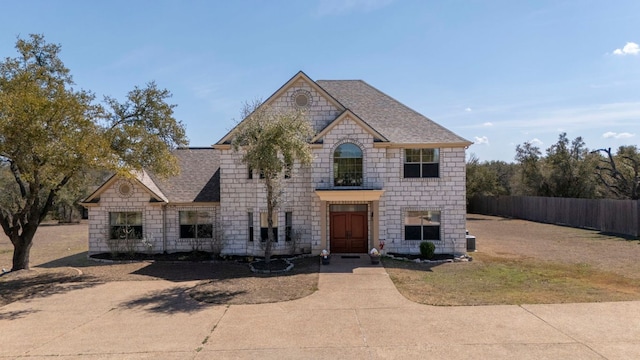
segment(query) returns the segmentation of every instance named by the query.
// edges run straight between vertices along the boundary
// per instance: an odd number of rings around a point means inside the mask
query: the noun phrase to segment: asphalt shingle
[[[180,167],[180,174],[166,179],[161,178],[153,174],[149,174],[153,181],[168,200],[172,203],[209,202],[220,202],[220,182],[219,159],[216,149],[210,148],[182,148],[174,151],[174,155],[178,158],[178,162]]]
[[[361,80],[319,80],[315,82],[344,106],[350,110],[391,142],[395,143],[416,144],[469,143],[469,141],[459,136],[428,118]]]

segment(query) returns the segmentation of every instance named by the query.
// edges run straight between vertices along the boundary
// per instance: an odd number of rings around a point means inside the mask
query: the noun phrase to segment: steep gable
[[[299,109],[304,111],[312,125],[313,129],[318,132],[325,128],[341,114],[345,111],[345,107],[307,76],[304,72],[300,71],[264,101],[264,105],[272,107],[274,109]],[[219,141],[215,145],[227,145],[231,143],[237,125]],[[297,96],[303,96],[307,98],[308,104],[304,106],[299,106],[296,102]]]
[[[350,110],[346,110],[341,114],[333,121],[329,124],[312,138],[311,143],[315,143],[322,142],[322,138],[332,130],[336,126],[348,119],[352,120],[366,132],[370,134],[373,138],[375,142],[384,142],[388,141],[387,139],[352,112]]]

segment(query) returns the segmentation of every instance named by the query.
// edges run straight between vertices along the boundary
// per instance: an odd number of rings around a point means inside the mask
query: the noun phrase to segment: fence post
[[[635,219],[636,223],[635,229],[636,227],[636,232],[635,236],[638,237],[640,237],[640,200],[636,200],[636,215]]]

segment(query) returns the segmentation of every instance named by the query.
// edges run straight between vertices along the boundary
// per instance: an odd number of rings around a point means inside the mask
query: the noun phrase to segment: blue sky
[[[300,69],[315,80],[361,79],[476,144],[467,150],[483,160],[514,160],[515,146],[529,140],[544,150],[556,141],[560,132],[566,132],[571,139],[581,135],[590,149],[638,144],[640,134],[640,1],[561,1],[515,1],[511,0],[459,1],[347,0],[249,1],[142,1],[3,0],[0,15],[0,58],[17,56],[14,47],[17,36],[26,37],[31,33],[43,33],[48,42],[62,44],[61,57],[71,72],[78,87],[121,99],[136,85],[141,86],[152,80],[173,93],[172,102],[178,105],[174,115],[185,124],[191,146],[207,146],[219,140],[237,121],[243,102],[268,97]]]

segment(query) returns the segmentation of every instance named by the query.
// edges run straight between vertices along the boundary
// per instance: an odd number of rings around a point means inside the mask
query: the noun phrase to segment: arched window
[[[362,150],[356,145],[352,143],[344,143],[337,147],[334,153],[334,186],[361,186],[363,177],[363,159]]]

